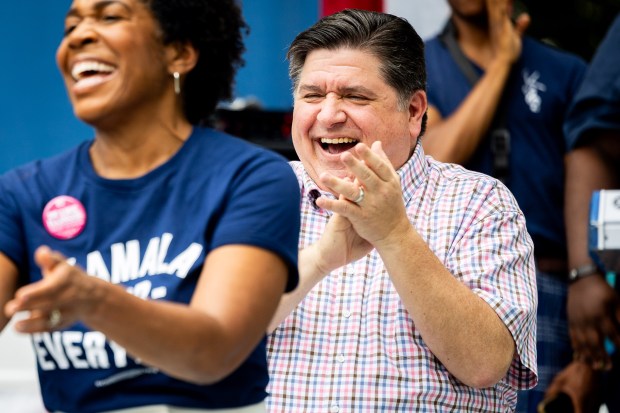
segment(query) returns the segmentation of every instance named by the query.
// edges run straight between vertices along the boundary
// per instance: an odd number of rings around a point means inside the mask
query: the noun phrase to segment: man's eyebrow
[[[302,91],[302,90],[308,92],[322,92],[322,90],[319,86],[308,84],[302,84],[299,86],[299,90]]]
[[[361,85],[357,86],[350,86],[338,88],[338,93],[342,95],[357,94],[362,94],[371,97],[375,96],[375,93],[371,90]],[[302,84],[298,87],[300,91],[309,92],[323,92],[322,88],[318,86],[309,84]]]
[[[362,94],[368,96],[375,96],[375,93],[371,90],[361,85],[357,86],[352,86],[346,87],[339,89],[340,93],[344,95],[351,94]]]

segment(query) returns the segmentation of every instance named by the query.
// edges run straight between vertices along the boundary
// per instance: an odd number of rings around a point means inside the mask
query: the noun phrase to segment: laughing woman
[[[283,292],[293,289],[297,282],[297,239],[299,228],[299,185],[284,158],[205,126],[218,101],[230,98],[234,74],[242,62],[244,22],[234,0],[74,0],[66,16],[64,34],[56,58],[76,116],[94,128],[94,138],[59,156],[22,166],[0,177],[0,282],[1,328],[17,313],[16,330],[32,335],[44,405],[50,411],[89,413],[114,411],[167,412],[188,411],[261,412],[268,379],[265,356],[265,331]]]

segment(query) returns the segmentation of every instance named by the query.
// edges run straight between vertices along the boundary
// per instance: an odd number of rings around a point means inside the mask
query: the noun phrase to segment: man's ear
[[[168,70],[171,74],[177,72],[182,75],[189,73],[196,65],[199,57],[199,51],[189,42],[174,42],[166,46],[165,52],[168,65]]]
[[[412,139],[416,140],[420,133],[422,129],[423,118],[427,110],[428,106],[426,92],[419,90],[415,91],[410,100],[408,109],[409,111],[409,124],[410,134]]]

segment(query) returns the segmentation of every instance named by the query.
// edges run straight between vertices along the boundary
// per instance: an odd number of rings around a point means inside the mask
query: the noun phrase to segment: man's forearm
[[[515,347],[511,334],[495,312],[488,304],[452,275],[439,260],[412,227],[403,236],[377,247],[394,285],[426,344],[453,375],[466,384],[475,387],[484,387],[493,385],[505,375],[513,358]]]

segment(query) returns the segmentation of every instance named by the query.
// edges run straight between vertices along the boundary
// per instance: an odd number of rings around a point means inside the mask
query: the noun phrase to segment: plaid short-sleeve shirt
[[[516,353],[507,375],[493,387],[482,389],[468,387],[452,376],[427,347],[393,285],[380,256],[375,250],[364,258],[333,271],[309,292],[293,313],[288,316],[268,339],[268,354],[270,377],[267,404],[270,412],[511,412],[516,404],[516,390],[530,388],[536,384],[536,346],[535,318],[537,301],[532,242],[527,232],[524,217],[512,195],[502,184],[488,176],[469,171],[457,165],[440,163],[425,155],[420,144],[412,157],[399,171],[405,204],[411,223],[452,274],[489,304],[508,328],[516,344]],[[302,188],[300,250],[319,239],[330,216],[329,212],[315,207],[309,191],[318,189],[299,162],[291,162]],[[322,191],[321,196],[333,196]]]

